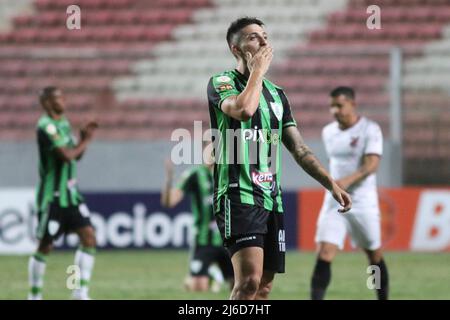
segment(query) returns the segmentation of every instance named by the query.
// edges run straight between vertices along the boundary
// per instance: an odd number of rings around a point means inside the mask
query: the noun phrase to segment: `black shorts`
[[[39,211],[38,216],[39,224],[38,222],[37,236],[39,240],[51,242],[57,239],[63,234],[67,234],[75,231],[83,227],[92,225],[89,217],[90,215],[89,210],[85,204],[83,203],[77,206],[71,206],[64,208],[55,203],[50,203],[46,211]]]
[[[233,278],[234,275],[230,257],[227,250],[223,247],[207,246],[198,246],[194,248],[193,256],[192,255],[189,267],[191,276],[208,276],[208,269],[213,263],[217,263],[225,279]]]
[[[237,205],[229,204],[225,206],[225,201],[221,201],[220,210],[216,215],[216,220],[224,242],[224,246],[228,249],[231,258],[237,251],[247,247],[261,247],[264,251],[264,264],[263,269],[279,273],[284,273],[285,267],[285,241],[284,218],[283,213],[273,211],[269,211],[264,208],[257,206],[243,204]]]
[[[234,277],[233,269],[230,258],[227,251],[224,247],[220,246],[195,246],[193,253],[190,263],[190,274],[193,276],[208,276],[208,269],[211,264],[217,263],[222,272],[225,279],[229,279]]]

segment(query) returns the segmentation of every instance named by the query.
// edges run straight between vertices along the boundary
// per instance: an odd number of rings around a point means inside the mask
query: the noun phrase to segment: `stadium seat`
[[[294,114],[300,124],[300,130],[306,138],[319,138],[322,126],[332,120],[328,112],[329,92],[336,85],[352,85],[357,91],[357,103],[362,113],[379,122],[385,135],[389,136],[389,50],[393,45],[402,47],[405,51],[403,108],[404,112],[405,152],[409,177],[422,177],[424,159],[430,160],[432,156],[423,152],[434,147],[437,161],[448,158],[449,128],[449,75],[450,29],[450,3],[446,0],[381,0],[376,2],[382,7],[382,30],[368,30],[363,27],[367,18],[366,8],[374,2],[367,0],[250,0],[246,1],[232,0],[213,1],[209,0],[82,0],[76,1],[83,11],[82,30],[69,31],[59,27],[65,22],[67,5],[74,3],[69,0],[34,0],[34,12],[22,12],[14,18],[10,32],[0,32],[0,134],[2,139],[30,139],[34,137],[35,122],[41,111],[37,99],[37,92],[43,85],[56,84],[65,90],[70,115],[75,125],[81,123],[86,115],[92,113],[102,114],[99,139],[168,139],[173,129],[183,127],[192,130],[193,120],[208,121],[205,93],[206,84],[211,74],[235,67],[224,40],[226,27],[238,12],[256,15],[266,22],[276,53],[269,77],[286,90]],[[435,122],[422,115],[422,111],[440,115]]]

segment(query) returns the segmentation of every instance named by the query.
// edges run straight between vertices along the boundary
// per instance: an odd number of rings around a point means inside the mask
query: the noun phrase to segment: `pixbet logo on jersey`
[[[275,145],[277,145],[280,139],[280,137],[277,131],[278,130],[259,129],[256,125],[254,128],[250,129],[243,129],[242,132],[242,136],[244,141],[249,141],[267,143]]]
[[[252,173],[252,180],[254,184],[263,189],[269,190],[273,190],[275,186],[275,183],[272,172],[259,172],[255,171],[253,172]]]

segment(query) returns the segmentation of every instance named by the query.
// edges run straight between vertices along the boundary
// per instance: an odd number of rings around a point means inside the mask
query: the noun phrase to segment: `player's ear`
[[[238,45],[232,44],[230,48],[231,48],[231,51],[233,55],[237,58],[239,58],[237,57],[243,58],[243,54],[241,50]]]

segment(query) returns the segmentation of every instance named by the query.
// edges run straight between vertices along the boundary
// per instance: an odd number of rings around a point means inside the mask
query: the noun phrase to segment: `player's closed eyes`
[[[248,39],[251,41],[258,39],[259,38],[255,35],[250,35]],[[267,36],[263,36],[263,38],[266,42],[268,39],[268,37]]]

